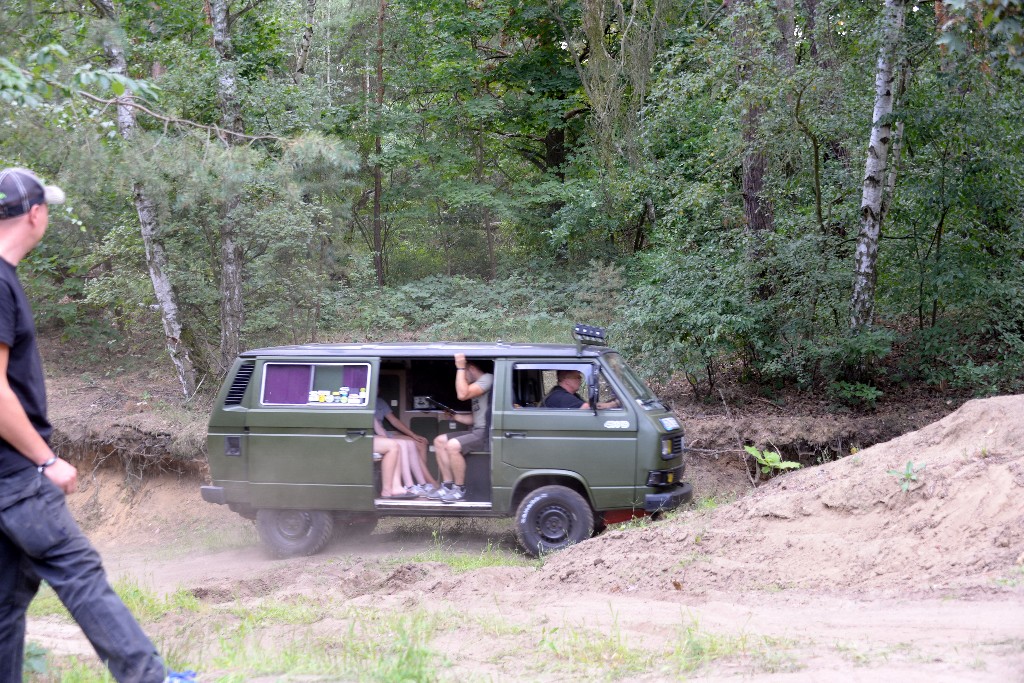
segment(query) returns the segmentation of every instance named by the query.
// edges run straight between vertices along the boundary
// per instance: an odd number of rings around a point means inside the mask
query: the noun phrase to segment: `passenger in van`
[[[557,383],[543,400],[541,406],[549,408],[578,409],[589,409],[591,405],[577,394],[583,382],[583,376],[581,372],[574,370],[558,370],[556,374]],[[617,408],[621,406],[617,400],[597,403],[599,409]]]
[[[439,490],[428,494],[428,498],[447,503],[456,503],[464,499],[466,494],[465,482],[466,466],[464,454],[477,450],[487,450],[489,446],[488,430],[491,410],[490,393],[493,386],[493,361],[470,359],[460,353],[454,356],[456,369],[455,386],[457,397],[461,400],[472,400],[472,415],[450,414],[449,419],[471,426],[471,430],[439,435],[433,442],[443,483]]]
[[[406,490],[402,482],[401,461],[402,456],[401,449],[397,440],[386,437],[386,432],[380,422],[374,419],[375,433],[373,440],[373,451],[381,455],[381,490],[380,494],[382,498],[408,499],[417,498],[416,494]]]
[[[375,407],[375,431],[379,423],[382,433],[378,436],[385,436],[397,442],[401,455],[399,466],[404,486],[409,492],[422,496],[438,489],[439,485],[429,470],[427,463],[427,439],[415,433],[396,416],[386,401],[378,397]],[[401,437],[389,431],[383,433],[385,420],[401,434]]]

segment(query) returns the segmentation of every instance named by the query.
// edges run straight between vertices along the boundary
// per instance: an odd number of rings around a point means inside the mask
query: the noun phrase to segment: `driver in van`
[[[440,435],[434,439],[435,451],[442,480],[442,488],[428,494],[427,498],[451,504],[464,500],[466,493],[465,481],[466,467],[464,454],[476,450],[486,450],[489,444],[488,426],[491,408],[489,395],[495,378],[492,373],[493,362],[466,358],[465,354],[457,353],[454,357],[456,368],[455,388],[457,397],[461,400],[472,400],[472,415],[449,414],[448,418],[471,427],[471,431],[463,431]]]
[[[589,409],[591,405],[577,394],[583,383],[583,374],[576,370],[558,370],[556,374],[557,383],[544,399],[541,405],[547,408],[578,409]],[[597,403],[598,409],[616,408],[620,407],[618,400]]]

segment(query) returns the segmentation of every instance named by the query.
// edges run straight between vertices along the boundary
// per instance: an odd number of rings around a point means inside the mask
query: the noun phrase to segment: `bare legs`
[[[461,445],[457,438],[449,439],[445,433],[435,438],[434,445],[442,481],[452,482],[462,487],[465,483],[466,464]]]
[[[418,484],[432,484],[435,488],[439,484],[430,471],[427,464],[427,439],[419,438],[414,440],[403,436],[391,437],[398,442],[402,450],[404,479],[407,485]]]
[[[381,466],[382,482],[381,497],[390,497],[406,491],[402,485],[401,473],[401,465],[402,456],[398,442],[393,439],[377,436],[373,437],[373,451],[382,455]]]

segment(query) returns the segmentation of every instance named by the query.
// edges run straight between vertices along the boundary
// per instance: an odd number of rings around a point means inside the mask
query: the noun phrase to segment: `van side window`
[[[513,407],[518,408],[534,408],[543,407],[543,400],[558,383],[558,371],[570,370],[580,372],[587,382],[592,376],[593,365],[586,363],[552,363],[518,363],[514,366],[512,387],[513,395]],[[581,387],[581,392],[586,392],[585,385]],[[580,393],[581,398],[586,399],[585,393]]]
[[[262,405],[328,405],[334,407],[366,407],[369,403],[370,365],[365,363],[335,363],[313,364],[289,363],[269,363],[265,366],[261,399]]]

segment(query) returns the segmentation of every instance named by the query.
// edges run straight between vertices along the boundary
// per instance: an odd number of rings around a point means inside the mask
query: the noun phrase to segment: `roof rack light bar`
[[[606,330],[600,327],[589,325],[578,324],[574,326],[572,334],[577,343],[578,351],[584,345],[606,346]]]

